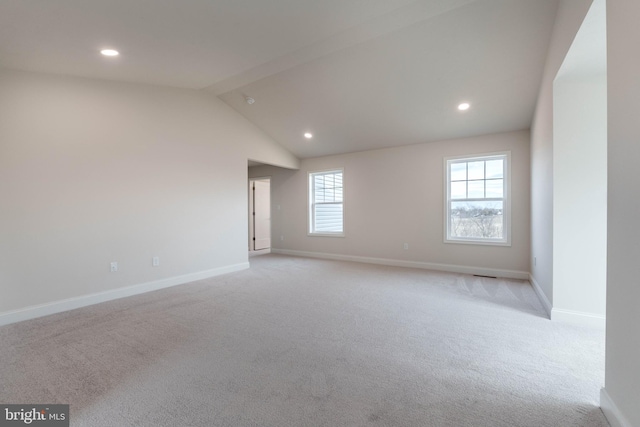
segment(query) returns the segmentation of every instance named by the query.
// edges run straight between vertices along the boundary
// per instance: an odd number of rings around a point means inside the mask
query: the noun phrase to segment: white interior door
[[[267,179],[263,180],[253,180],[253,250],[269,249],[271,245],[271,220],[270,216],[271,212],[270,199],[270,180]]]

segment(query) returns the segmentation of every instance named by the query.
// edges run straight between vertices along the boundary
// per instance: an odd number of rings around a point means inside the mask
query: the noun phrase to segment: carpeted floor
[[[252,269],[0,328],[0,403],[70,403],[72,426],[328,426],[601,427],[608,425],[597,404],[604,373],[604,331],[549,322],[529,283],[524,282],[401,268],[270,255],[251,258]]]

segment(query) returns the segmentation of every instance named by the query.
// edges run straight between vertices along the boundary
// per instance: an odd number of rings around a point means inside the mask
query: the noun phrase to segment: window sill
[[[444,238],[444,243],[453,244],[479,245],[486,246],[500,246],[511,247],[511,241],[486,241],[478,240],[448,239]]]
[[[308,233],[307,235],[311,237],[345,237],[345,234],[343,233]]]

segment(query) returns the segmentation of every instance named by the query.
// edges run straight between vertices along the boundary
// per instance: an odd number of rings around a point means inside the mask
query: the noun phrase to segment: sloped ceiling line
[[[430,19],[478,0],[431,0],[429,1],[417,1],[337,34],[270,61],[204,88],[217,96],[269,76],[322,57],[329,54],[399,30],[421,21]]]

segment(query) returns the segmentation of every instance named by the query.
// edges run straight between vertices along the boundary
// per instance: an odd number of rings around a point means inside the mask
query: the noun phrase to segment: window
[[[445,162],[446,173],[445,242],[452,242],[501,245],[510,245],[509,215],[510,211],[509,200],[509,188],[510,152],[471,157],[447,158]]]
[[[313,235],[338,236],[343,236],[343,169],[328,171],[309,173],[309,233]]]

